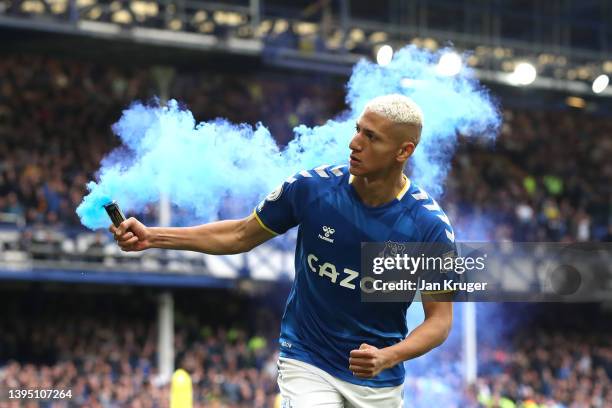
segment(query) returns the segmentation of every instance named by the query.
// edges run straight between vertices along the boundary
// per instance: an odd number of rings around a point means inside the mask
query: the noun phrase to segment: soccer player
[[[295,278],[281,323],[279,371],[278,382],[285,407],[401,407],[403,398],[404,361],[420,356],[443,342],[450,331],[452,320],[452,302],[441,301],[433,295],[423,297],[424,322],[408,334],[406,311],[412,299],[401,302],[361,302],[360,280],[361,242],[425,242],[438,243],[453,251],[455,247],[453,231],[447,218],[435,201],[403,174],[404,167],[419,141],[423,121],[421,109],[408,97],[395,94],[378,97],[370,101],[357,121],[355,132],[349,146],[351,152],[349,165],[324,166],[302,171],[290,177],[260,203],[251,215],[241,220],[227,220],[186,228],[148,228],[132,217],[117,227],[110,227],[123,251],[138,251],[150,248],[190,250],[211,254],[233,254],[247,251],[295,226],[299,226],[295,257]]]

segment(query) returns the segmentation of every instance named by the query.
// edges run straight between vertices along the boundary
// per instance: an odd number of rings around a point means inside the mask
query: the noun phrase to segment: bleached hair
[[[413,125],[421,129],[423,125],[423,113],[419,106],[409,97],[399,94],[389,94],[374,98],[367,103],[365,108],[382,116],[397,124],[404,124]]]

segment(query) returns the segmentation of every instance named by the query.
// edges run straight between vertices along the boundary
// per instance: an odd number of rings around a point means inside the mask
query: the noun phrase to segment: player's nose
[[[354,151],[360,151],[362,150],[361,145],[359,142],[359,133],[356,133],[351,140],[351,141],[349,144],[349,148]]]

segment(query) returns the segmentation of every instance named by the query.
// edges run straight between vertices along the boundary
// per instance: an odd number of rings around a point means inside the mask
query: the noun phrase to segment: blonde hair
[[[410,98],[404,95],[398,94],[390,94],[376,97],[366,104],[365,109],[376,113],[386,118],[394,123],[416,126],[419,130],[419,135],[423,125],[423,113],[419,106]],[[418,143],[420,137],[417,137],[417,140],[414,140],[415,144]]]

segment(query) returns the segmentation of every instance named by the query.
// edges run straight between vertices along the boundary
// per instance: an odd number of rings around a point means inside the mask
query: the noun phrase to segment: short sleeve
[[[426,259],[425,266],[421,271],[419,275],[419,279],[425,282],[430,290],[420,290],[424,294],[440,294],[454,292],[452,283],[459,281],[459,276],[454,269],[455,261],[457,257],[457,248],[453,229],[447,216],[442,213],[437,214],[432,214],[425,230],[422,240],[422,253]],[[419,282],[419,287],[422,287],[423,283]]]
[[[299,206],[301,195],[301,185],[303,180],[297,177],[291,177],[282,183],[273,191],[255,208],[254,213],[261,226],[268,231],[276,235],[282,234],[291,228],[298,225],[300,221]]]

